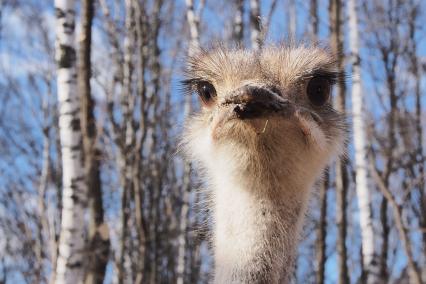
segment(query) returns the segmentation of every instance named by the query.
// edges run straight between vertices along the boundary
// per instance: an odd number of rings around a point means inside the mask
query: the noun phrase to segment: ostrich
[[[332,158],[342,154],[345,142],[346,126],[344,117],[331,107],[330,98],[332,85],[343,77],[336,68],[335,59],[327,50],[318,47],[304,46],[270,46],[258,51],[229,49],[222,47],[201,51],[189,58],[184,87],[190,93],[198,93],[202,106],[201,111],[187,120],[183,138],[183,148],[188,158],[194,162],[205,182],[213,224],[212,240],[215,270],[213,283],[288,283],[292,275],[298,240],[303,224],[312,187]]]

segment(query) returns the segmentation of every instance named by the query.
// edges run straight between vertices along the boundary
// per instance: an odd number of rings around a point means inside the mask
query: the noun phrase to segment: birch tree
[[[244,42],[244,0],[237,0],[235,3],[235,9],[236,7],[235,13],[232,31],[233,33],[233,39],[237,44],[238,45],[242,47]]]
[[[177,276],[177,284],[184,284],[185,262],[186,264],[185,257],[187,246],[187,238],[189,203],[189,198],[191,187],[191,166],[189,162],[184,162],[183,191],[181,212],[180,215],[180,220],[178,244]],[[200,47],[199,38],[199,23],[200,13],[204,5],[204,1],[200,1],[200,6],[197,13],[195,9],[193,0],[186,0],[186,17],[190,33],[190,40],[188,54],[190,56],[194,55]],[[184,104],[184,114],[186,118],[192,113],[192,101],[190,96],[186,96]]]
[[[260,5],[259,0],[250,0],[250,33],[251,45],[252,49],[256,50],[260,49],[262,45],[261,24],[261,20]]]
[[[357,6],[355,0],[348,1],[349,30],[352,68],[352,106],[353,128],[353,133],[355,156],[355,184],[358,201],[359,215],[361,231],[362,254],[363,272],[363,278],[366,283],[378,283],[378,274],[375,257],[375,243],[371,207],[371,200],[367,172],[367,167],[368,163],[367,156],[367,149],[366,130],[364,121],[365,119],[364,97],[362,88],[361,73],[361,61],[359,49]]]
[[[120,100],[123,121],[120,128],[120,133],[115,133],[116,136],[120,135],[120,147],[118,157],[118,163],[120,171],[121,195],[121,215],[120,246],[117,269],[117,276],[118,284],[133,278],[130,272],[130,260],[125,251],[129,249],[130,243],[129,237],[130,233],[129,225],[130,211],[130,195],[133,190],[132,182],[133,174],[133,161],[134,155],[133,148],[134,142],[133,113],[135,105],[135,99],[132,95],[133,90],[132,81],[132,77],[134,73],[134,65],[132,59],[135,41],[135,29],[134,8],[131,0],[125,0],[125,23],[124,54],[122,86],[122,90]]]
[[[80,121],[80,103],[76,88],[76,61],[75,38],[75,2],[71,0],[55,0],[56,20],[56,43],[55,47],[57,66],[57,84],[59,107],[59,128],[61,145],[63,178],[62,209],[62,217],[59,244],[59,252],[56,270],[56,283],[82,283],[83,278],[85,239],[84,234],[84,216],[87,190],[86,189],[82,159],[82,141]]]

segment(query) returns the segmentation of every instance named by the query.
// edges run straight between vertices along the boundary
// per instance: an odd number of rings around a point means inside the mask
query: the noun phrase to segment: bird
[[[336,55],[325,47],[305,44],[278,44],[264,47],[260,50],[243,49],[221,45],[199,50],[187,59],[182,84],[186,94],[198,96],[201,108],[186,120],[181,140],[181,146],[186,157],[194,166],[203,182],[212,222],[212,234],[211,239],[214,263],[213,283],[289,283],[292,278],[298,245],[315,183],[320,179],[324,170],[331,162],[344,154],[348,128],[345,116],[332,107],[332,87],[346,77],[336,64]]]

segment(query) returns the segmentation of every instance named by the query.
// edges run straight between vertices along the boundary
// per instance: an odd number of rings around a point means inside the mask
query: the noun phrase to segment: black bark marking
[[[55,7],[55,15],[57,19],[61,19],[65,22],[62,25],[64,29],[64,33],[67,34],[71,34],[74,32],[75,28],[75,11],[73,10],[69,10],[65,11],[60,8]],[[67,15],[69,20],[67,22]]]
[[[60,114],[63,116],[71,116],[73,117],[79,114],[80,109],[79,108],[75,108],[74,110],[62,113]],[[68,101],[71,102],[71,101],[72,100]]]
[[[57,19],[64,18],[66,14],[62,9],[55,7],[55,15]]]
[[[74,151],[79,151],[80,149],[80,145],[78,145],[70,147],[70,150],[76,152]],[[75,158],[78,156],[76,155],[71,156],[74,158]]]
[[[69,22],[65,21],[63,24],[64,29],[65,33],[70,33],[70,34],[74,32],[75,28],[75,24],[74,21]]]
[[[76,194],[72,194],[71,196],[71,200],[72,199],[74,204],[78,204],[82,201],[81,200]]]
[[[71,128],[72,130],[78,132],[76,131],[80,131],[81,127],[80,123],[80,119],[78,118],[73,118],[71,121]]]
[[[70,68],[74,66],[75,66],[76,58],[76,52],[74,48],[70,46],[61,44],[59,49],[60,51],[60,56],[57,63],[59,68]]]
[[[82,263],[80,261],[76,261],[78,262],[72,263],[68,262],[68,267],[73,268],[78,268],[82,266]]]

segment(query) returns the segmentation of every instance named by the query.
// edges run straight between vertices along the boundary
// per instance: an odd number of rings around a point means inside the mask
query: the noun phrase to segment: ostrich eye
[[[313,77],[309,82],[307,88],[307,95],[311,103],[316,106],[322,106],[329,100],[330,94],[331,89],[330,82],[328,79],[321,77]]]
[[[204,105],[208,106],[213,103],[214,100],[217,95],[214,86],[210,83],[206,81],[204,81],[197,84],[197,91],[199,96],[201,100]]]

